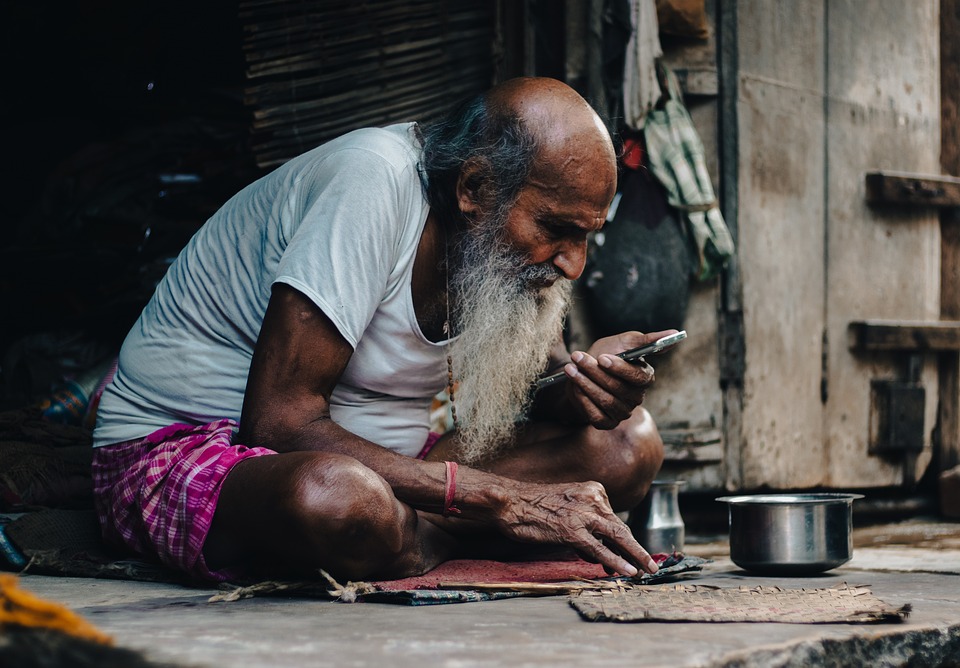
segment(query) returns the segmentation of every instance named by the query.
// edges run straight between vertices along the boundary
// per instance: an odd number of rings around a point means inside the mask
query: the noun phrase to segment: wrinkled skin
[[[341,578],[391,578],[422,573],[453,556],[481,556],[469,547],[495,534],[506,546],[541,545],[567,547],[615,572],[630,575],[657,567],[613,511],[631,508],[641,500],[662,463],[663,450],[655,424],[641,404],[654,375],[650,365],[627,363],[613,355],[666,334],[630,332],[598,341],[588,350],[569,353],[558,343],[550,367],[565,369],[567,381],[537,395],[532,421],[519,432],[515,444],[490,462],[459,469],[455,502],[463,514],[441,518],[447,460],[458,461],[456,432],[443,436],[425,462],[399,455],[345,430],[330,419],[328,400],[353,352],[334,325],[311,301],[291,287],[275,286],[251,364],[238,442],[269,447],[282,454],[245,460],[227,475],[204,552],[209,567],[243,566],[271,573],[314,573],[320,567]],[[515,110],[538,132],[542,146],[532,175],[506,219],[504,239],[533,264],[548,263],[556,268],[556,280],[574,280],[584,271],[587,234],[602,227],[615,188],[616,168],[612,145],[598,118],[574,91],[553,80],[521,79],[507,82],[490,93],[489,104]],[[413,275],[414,305],[421,328],[428,337],[441,331],[446,295],[441,263],[444,225],[431,214],[419,245]],[[468,164],[456,189],[460,210],[466,220],[483,220],[484,204],[467,186]]]
[[[643,401],[648,387],[654,380],[654,369],[644,361],[637,363],[628,363],[615,355],[666,335],[670,332],[657,332],[640,337],[627,333],[599,340],[586,353],[574,352],[564,370],[570,379],[566,389],[568,398],[588,423],[599,429],[612,429],[628,418]]]

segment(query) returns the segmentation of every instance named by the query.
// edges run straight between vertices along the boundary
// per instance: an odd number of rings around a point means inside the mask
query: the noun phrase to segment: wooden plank
[[[934,206],[892,205],[870,206],[865,200],[863,173],[889,169],[913,175],[942,175],[938,159],[940,139],[937,115],[939,82],[937,34],[939,19],[934,3],[884,3],[885,11],[867,15],[857,0],[823,1],[828,42],[825,67],[826,165],[825,219],[827,223],[826,265],[827,374],[829,394],[823,411],[825,455],[823,486],[836,488],[904,486],[907,466],[901,457],[869,456],[870,379],[905,377],[910,352],[853,352],[847,348],[850,321],[873,320],[939,322],[939,225]],[[920,379],[926,389],[925,416],[925,451],[914,470],[921,470],[929,456],[930,433],[936,420],[936,354],[920,354]]]
[[[719,443],[704,445],[677,445],[664,443],[664,461],[674,463],[718,463],[723,461],[724,455],[723,445]]]
[[[848,328],[848,344],[850,349],[874,351],[921,351],[937,352],[960,351],[960,321],[915,321],[872,320],[850,322]]]
[[[272,167],[322,142],[357,127],[409,120],[430,120],[457,98],[487,89],[493,73],[492,50],[495,8],[483,0],[462,0],[454,4],[436,0],[380,0],[376,3],[358,3],[347,0],[243,0],[240,5],[247,83],[243,98],[252,115],[253,148],[259,167]]]
[[[697,429],[660,429],[660,435],[664,445],[664,459],[669,462],[696,463],[709,463],[722,462],[724,455],[721,430],[717,428],[701,428]]]
[[[719,76],[716,68],[679,68],[674,70],[684,96],[693,96],[716,97],[719,93]]]
[[[940,0],[940,19],[941,23],[940,38],[941,124],[941,168],[943,172],[960,177],[960,0]]]
[[[940,13],[941,147],[941,171],[960,176],[960,0],[941,0]],[[939,424],[936,448],[936,464],[941,472],[960,464],[960,353],[942,354],[938,361],[939,381]],[[960,317],[960,209],[943,209],[940,216],[941,242],[941,319],[954,320]]]
[[[865,177],[867,202],[871,204],[906,204],[939,207],[960,207],[960,178],[941,175],[927,175],[896,172],[879,172],[868,172]]]
[[[939,398],[938,413],[939,421],[936,448],[936,465],[941,472],[948,470],[960,464],[960,412],[958,402],[960,395],[960,352],[941,353],[938,362]]]
[[[722,439],[722,434],[719,428],[681,429],[674,429],[666,428],[659,431],[661,438],[665,444],[672,445],[692,445],[697,446],[720,443]]]

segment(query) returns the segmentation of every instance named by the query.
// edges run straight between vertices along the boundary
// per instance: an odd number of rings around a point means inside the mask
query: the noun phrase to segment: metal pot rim
[[[863,494],[837,493],[804,493],[800,494],[765,494],[730,496],[719,497],[714,500],[732,505],[765,505],[769,506],[792,505],[809,505],[838,503],[851,504],[854,500],[864,498]]]
[[[656,479],[651,482],[651,487],[672,487],[670,486],[680,487],[685,486],[688,482],[685,480],[676,480]]]

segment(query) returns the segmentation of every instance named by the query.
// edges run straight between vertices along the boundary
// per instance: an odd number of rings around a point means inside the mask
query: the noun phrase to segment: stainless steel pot
[[[721,497],[716,500],[728,503],[731,560],[743,569],[771,575],[805,575],[819,573],[836,567],[850,560],[852,556],[852,502],[863,496],[858,494],[828,493],[809,493],[805,494],[776,494]]]

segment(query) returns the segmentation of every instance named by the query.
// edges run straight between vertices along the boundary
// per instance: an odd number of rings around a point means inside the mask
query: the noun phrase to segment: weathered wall
[[[738,116],[739,126],[739,249],[746,356],[743,401],[743,444],[739,482],[741,486],[806,487],[821,483],[824,455],[820,395],[820,357],[823,326],[824,254],[824,129],[823,108],[824,78],[824,11],[822,2],[772,3],[762,0],[738,2],[739,66]]]
[[[779,3],[748,0],[738,2],[739,46],[739,196],[740,266],[743,295],[746,357],[743,403],[742,487],[879,486],[900,484],[903,471],[899,460],[868,456],[870,379],[903,378],[905,362],[892,355],[857,355],[847,348],[846,328],[851,320],[874,318],[906,320],[936,319],[939,311],[939,229],[934,211],[871,209],[864,202],[864,172],[876,169],[936,173],[939,142],[938,49],[938,2],[903,3],[893,0],[865,4],[854,1]],[[928,435],[934,424],[937,388],[932,358],[922,372],[927,395],[926,424]],[[826,330],[826,403],[822,403],[821,388],[824,326]]]
[[[900,484],[902,476],[900,461],[867,455],[866,435],[869,424],[869,382],[871,378],[904,379],[906,361],[902,355],[853,353],[847,349],[846,328],[851,319],[937,320],[939,316],[940,244],[938,213],[933,209],[868,208],[864,200],[864,172],[876,169],[939,174],[939,3],[935,0],[908,3],[892,0],[871,3],[869,12],[856,0],[831,0],[827,6],[827,161],[829,172],[827,198],[827,254],[830,398],[825,408],[827,455],[824,483],[837,486]],[[934,357],[927,356],[923,375],[927,406],[925,422],[927,446],[936,416],[937,386]],[[929,459],[929,451],[920,463],[920,471]]]
[[[711,35],[704,41],[662,39],[667,64],[678,71],[698,72],[699,82],[715,77],[720,93],[688,89],[686,102],[705,147],[717,194],[726,194],[739,249],[724,286],[716,282],[693,285],[685,325],[690,338],[668,355],[654,359],[658,381],[645,403],[662,426],[724,433],[726,440],[698,450],[699,462],[681,461],[686,449],[674,450],[661,475],[687,479],[688,489],[850,487],[898,486],[904,482],[902,459],[869,454],[871,379],[905,379],[906,360],[894,354],[857,353],[848,349],[847,324],[860,319],[929,320],[939,317],[940,235],[935,210],[869,208],[865,203],[864,173],[875,170],[939,173],[939,1],[833,0],[775,3],[764,0],[707,0]],[[722,310],[743,308],[743,371],[721,388],[726,361],[720,328]],[[918,476],[929,462],[938,391],[934,358],[924,360],[926,450],[916,463]],[[733,119],[734,139],[719,132]],[[718,35],[732,16],[733,31]]]

